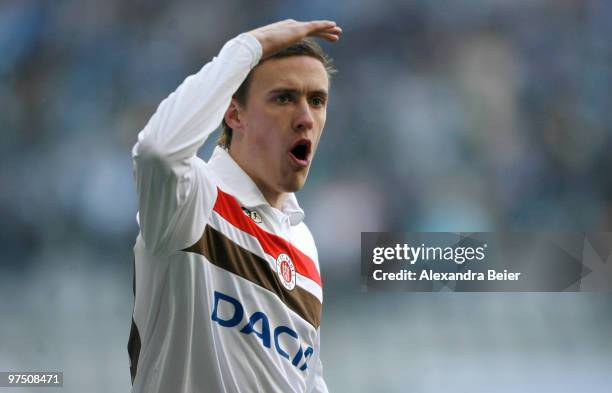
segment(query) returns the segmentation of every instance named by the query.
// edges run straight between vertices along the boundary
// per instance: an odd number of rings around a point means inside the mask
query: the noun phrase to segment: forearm
[[[135,159],[148,158],[162,159],[172,167],[193,156],[211,133],[218,127],[229,104],[231,97],[261,57],[261,45],[252,35],[242,34],[226,43],[217,57],[205,65],[199,72],[186,78],[182,84],[160,104],[155,113],[138,136],[138,143],[134,146],[133,155]]]

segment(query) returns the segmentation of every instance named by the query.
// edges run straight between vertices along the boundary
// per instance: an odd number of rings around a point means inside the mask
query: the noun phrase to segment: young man
[[[135,244],[134,310],[129,345],[133,392],[326,392],[319,355],[319,329],[322,301],[322,289],[316,248],[293,192],[302,188],[325,123],[329,80],[329,62],[318,46],[304,38],[314,36],[336,42],[342,30],[331,21],[299,22],[286,20],[242,34],[227,42],[217,57],[185,81],[163,101],[138,137],[133,156],[139,203],[139,235]],[[225,130],[221,141],[207,164],[196,156],[197,150],[223,119]]]

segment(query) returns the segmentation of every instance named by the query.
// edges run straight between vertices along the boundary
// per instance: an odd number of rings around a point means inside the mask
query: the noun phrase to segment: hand
[[[322,20],[322,21],[299,22],[292,19],[287,19],[249,31],[249,33],[255,36],[261,44],[263,49],[262,60],[306,37],[319,37],[331,42],[335,42],[339,40],[342,29],[333,21]]]

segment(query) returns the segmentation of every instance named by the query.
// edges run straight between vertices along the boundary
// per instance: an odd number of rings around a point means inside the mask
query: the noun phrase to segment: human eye
[[[292,98],[291,94],[287,93],[282,93],[275,96],[274,99],[275,102],[281,104],[285,104],[291,102]]]
[[[321,96],[314,96],[310,98],[310,104],[316,107],[321,107],[325,105],[325,98]]]

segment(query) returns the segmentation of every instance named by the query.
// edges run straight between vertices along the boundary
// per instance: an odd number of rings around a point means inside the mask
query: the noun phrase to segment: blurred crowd
[[[19,295],[34,276],[43,284],[40,269],[51,262],[66,267],[63,288],[80,265],[111,267],[120,281],[120,299],[104,303],[125,326],[127,343],[130,310],[131,248],[137,233],[135,188],[133,183],[130,152],[138,134],[163,98],[217,53],[225,41],[239,33],[281,19],[335,19],[345,32],[338,44],[324,44],[340,72],[333,77],[327,125],[305,188],[297,195],[316,240],[327,286],[337,291],[359,282],[359,246],[361,231],[462,231],[527,230],[612,231],[612,72],[612,3],[598,0],[490,0],[428,1],[424,0],[284,1],[40,0],[3,0],[0,4],[0,232],[3,277],[18,277],[23,283],[2,289]],[[72,298],[79,290],[56,289],[44,296]],[[213,152],[215,133],[199,153],[205,159]]]
[[[137,134],[162,99],[217,52],[225,41],[238,33],[281,18],[334,18],[345,30],[340,44],[326,46],[340,71],[334,78],[327,127],[307,185],[301,196],[309,223],[322,242],[323,254],[342,259],[356,255],[360,231],[610,230],[612,226],[611,125],[610,60],[612,56],[612,6],[606,1],[469,1],[449,2],[364,0],[347,3],[280,1],[252,2],[241,1],[5,1],[0,6],[0,122],[1,126],[0,205],[3,248],[15,264],[27,263],[25,256],[50,242],[84,240],[112,249],[135,237],[135,197],[129,153]],[[206,158],[213,146],[212,139],[200,153]]]

